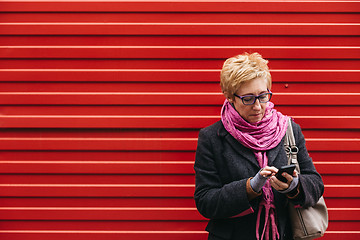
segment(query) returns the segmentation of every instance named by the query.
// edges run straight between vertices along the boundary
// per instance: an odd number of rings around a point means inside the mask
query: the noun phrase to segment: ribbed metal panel
[[[193,161],[199,129],[217,121],[223,99],[219,85],[219,73],[224,59],[240,53],[258,51],[269,60],[273,79],[273,100],[279,110],[291,116],[302,126],[310,154],[325,183],[325,197],[329,208],[330,226],[323,239],[360,239],[360,110],[360,1],[115,1],[14,1],[0,1],[0,240],[95,239],[126,239],[133,240],[152,239],[193,240],[206,239],[206,220],[197,213],[192,197],[194,189]]]

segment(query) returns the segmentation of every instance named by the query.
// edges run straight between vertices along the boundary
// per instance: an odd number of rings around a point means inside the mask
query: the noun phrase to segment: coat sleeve
[[[219,219],[243,216],[254,212],[249,202],[246,191],[246,185],[247,179],[243,179],[224,184],[222,183],[217,164],[214,149],[219,149],[219,146],[214,147],[215,143],[211,140],[215,138],[209,134],[206,130],[202,129],[199,134],[198,143],[194,168],[196,174],[195,179],[196,183],[194,197],[196,205],[198,210],[204,217],[212,219]]]
[[[300,197],[293,200],[295,204],[299,204],[303,207],[307,207],[315,205],[324,192],[324,187],[322,179],[320,175],[316,170],[312,160],[308,153],[305,143],[305,139],[300,127],[300,126],[293,122],[294,136],[295,134],[296,144],[299,149],[298,156],[298,161],[300,168],[299,182],[300,186]]]

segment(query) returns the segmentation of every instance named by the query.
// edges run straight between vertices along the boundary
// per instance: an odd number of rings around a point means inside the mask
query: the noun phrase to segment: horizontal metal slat
[[[47,220],[129,220],[127,221],[136,220],[190,220],[194,221],[205,220],[197,211],[196,208],[163,208],[165,207],[155,208],[138,207],[130,208],[109,208],[86,207],[71,208],[53,207],[55,208],[47,207],[0,207],[0,211],[1,219],[13,220],[18,219]]]
[[[314,161],[319,162],[325,162],[323,163],[330,162],[354,162],[355,159],[360,159],[360,151],[356,151],[352,152],[351,151],[347,152],[340,152],[342,151],[336,152],[329,152],[326,151],[322,152],[311,152],[310,154]]]
[[[80,161],[130,161],[159,161],[161,158],[161,161],[191,161],[195,159],[195,152],[130,152],[108,151],[84,151],[80,152],[76,151],[65,151],[67,152],[59,151],[43,151],[39,152],[35,151],[0,151],[0,160],[13,161],[61,161],[65,160]],[[357,155],[345,154],[340,155],[349,158],[352,156],[357,157]],[[343,161],[340,157],[335,159]],[[326,155],[324,157],[329,160]],[[360,151],[358,157],[360,158]]]
[[[118,184],[135,184],[135,185],[147,183],[148,184],[181,184],[179,185],[187,184],[194,185],[195,181],[194,174],[60,174],[62,175],[54,174],[1,174],[1,180],[3,184],[21,184],[25,183],[30,184],[74,184],[91,185],[96,183],[101,184],[107,184],[111,183]],[[354,182],[360,182],[360,175],[348,175],[326,174],[322,174],[323,180],[326,185],[345,185]]]
[[[208,116],[219,116],[222,102],[216,105],[188,106],[177,105],[161,106],[147,106],[135,105],[130,107],[125,105],[112,105],[108,106],[98,105],[93,106],[89,105],[86,106],[82,105],[60,105],[56,106],[48,105],[0,105],[0,111],[4,116],[13,117],[20,113],[29,117],[34,116],[82,116],[96,116],[100,115],[107,116],[117,116],[121,115],[136,116],[140,113],[144,116]],[[321,116],[329,116],[338,117],[351,115],[356,117],[356,113],[358,113],[358,106],[344,106],[340,107],[336,106],[317,106],[275,105],[276,109],[286,115],[293,116],[317,116],[321,113]]]
[[[358,221],[360,220],[359,216],[356,216],[355,213],[359,214],[360,212],[360,208],[328,208],[329,214],[329,218],[331,217],[332,220],[341,221]]]
[[[295,82],[306,83],[325,82],[329,83],[330,82],[358,82],[358,75],[360,74],[360,70],[345,70],[329,69],[323,70],[319,69],[315,70],[305,69],[300,70],[298,69],[274,69],[270,71],[272,77],[272,81],[276,83],[277,82],[290,82],[288,83]]]
[[[37,220],[129,220],[176,220],[187,220],[194,221],[207,220],[201,216],[195,208],[114,208],[80,207],[76,208],[54,207],[55,208],[47,207],[0,207],[0,218],[8,220],[24,220],[28,219]],[[356,221],[360,220],[359,216],[360,208],[328,208],[329,218],[333,221],[337,220]]]
[[[12,208],[17,207],[35,208],[39,207],[62,208],[94,208],[156,208],[195,208],[195,202],[193,198],[139,198],[75,198],[65,199],[60,197],[58,198],[2,198],[2,207],[8,207]],[[192,230],[205,229],[207,223],[203,221],[199,221],[183,222],[181,219],[168,222],[158,220],[154,222],[143,220],[125,222],[111,221],[98,221],[91,223],[86,223],[86,221],[77,220],[77,224],[73,225],[69,222],[52,221],[47,223],[46,228],[54,230],[60,229],[75,230],[113,230],[159,230],[167,229],[178,230]],[[325,200],[328,208],[337,208],[341,210],[359,208],[359,204],[355,203],[357,199],[341,198],[326,198]],[[28,222],[19,220],[15,222],[7,222],[0,220],[3,229],[15,230],[19,229],[42,229],[41,220]],[[357,230],[356,222],[348,222],[347,226],[335,219],[330,219],[331,223],[328,230]],[[32,201],[35,199],[40,201]]]
[[[306,105],[310,106],[315,105],[323,106],[346,105],[357,105],[360,101],[360,93],[314,93],[310,92],[304,93],[286,93],[278,92],[273,95],[273,100],[275,104],[286,105]],[[354,100],[356,102],[349,103]],[[328,100],[331,99],[331,101]]]
[[[79,82],[34,82],[30,83],[18,82],[2,82],[0,85],[0,91],[3,92],[39,92],[38,91],[47,93],[50,92],[87,92],[104,93],[108,92],[112,93],[117,90],[121,90],[121,92],[128,92],[132,93],[145,92],[174,92],[176,88],[176,93],[189,92],[199,92],[199,90],[203,92],[220,92],[218,83],[210,83],[206,82],[202,83],[191,83],[179,82],[175,84],[171,82],[165,82],[161,83],[157,82],[103,82],[91,82],[87,83]],[[355,83],[348,83],[342,87],[337,84],[325,84],[326,89],[322,89],[322,92],[351,92],[351,89],[355,88],[359,85]],[[306,92],[307,88],[303,87],[301,90],[301,86],[296,92]],[[318,86],[322,87],[320,83],[313,86]],[[299,84],[294,84],[294,88]],[[279,87],[276,85],[275,89]]]
[[[325,185],[325,191],[324,196],[327,197],[332,197],[343,198],[341,197],[350,198],[359,198],[360,196],[360,185],[333,185],[327,184],[329,185]]]
[[[331,174],[323,174],[322,176],[323,180],[326,185],[345,185],[352,182],[356,181],[360,181],[360,175],[349,175],[345,174],[341,175]]]
[[[192,197],[194,192],[194,185],[190,184],[0,184],[0,189],[7,191],[0,193],[0,196],[5,197],[23,197],[27,196],[36,197]]]
[[[185,93],[171,92],[28,92],[4,92],[0,94],[0,104],[9,105],[95,105],[192,105],[220,105],[224,102],[224,98],[222,92],[189,92]],[[278,105],[307,105],[311,106],[322,105],[328,106],[341,105],[351,106],[352,105],[359,105],[360,101],[360,93],[318,93],[314,92],[304,93],[288,93],[278,92],[273,95],[272,101]]]
[[[3,197],[193,197],[194,190],[195,188],[193,184],[0,184],[0,196]],[[345,198],[360,197],[360,185],[325,185],[325,190],[324,197],[330,197]]]
[[[231,12],[232,13],[211,12],[201,13],[197,12],[175,13],[177,14],[166,12],[151,12],[147,13],[133,12],[129,13],[113,12],[109,13],[99,12],[88,12],[81,14],[74,12],[59,13],[61,12],[43,13],[36,12],[26,13],[13,12],[11,13],[1,13],[1,18],[3,23],[55,23],[60,21],[63,23],[91,23],[98,22],[121,23],[127,22],[134,23],[138,22],[171,23],[183,23],[185,18],[187,23],[252,23],[256,22],[265,23],[273,23],[275,18],[277,23],[355,23],[359,22],[357,14],[349,13],[273,13],[255,12],[247,14]]]
[[[31,104],[44,105],[53,104],[88,105],[117,105],[121,104],[130,105],[188,105],[194,105],[194,103],[202,105],[211,104],[218,104],[223,102],[224,100],[222,93],[178,93],[174,92],[172,93],[163,93],[165,92],[157,93],[153,92],[149,93],[143,92],[124,93],[114,92],[109,93],[63,92],[62,93],[58,92],[47,93],[41,92],[24,93],[20,92],[15,93],[8,92],[6,93],[0,93],[0,104],[8,104],[12,105],[17,104]]]
[[[178,95],[182,93],[186,94],[203,92],[204,93],[221,93],[219,82],[176,82],[126,82],[87,82],[86,84],[82,82],[0,82],[0,92],[5,93],[35,93],[39,92],[46,93],[77,93],[81,92],[88,93],[112,94],[117,90],[121,90],[121,93],[128,93],[132,94],[141,93],[169,93],[174,92]],[[276,96],[277,92],[292,94],[307,93],[311,88],[322,94],[341,93],[339,94],[353,93],[358,94],[357,90],[360,84],[356,83],[304,83],[296,82],[292,83],[286,82],[273,82],[271,90]],[[355,115],[358,111],[347,111],[342,114],[335,115]],[[192,112],[192,108],[182,108],[186,109],[184,114],[180,113],[180,115],[192,115],[185,112]],[[161,112],[155,114],[151,111],[151,115],[168,115]],[[197,112],[195,114],[208,115],[205,107],[204,114]],[[130,111],[125,106],[122,106],[126,113]],[[332,114],[324,114],[322,110],[320,115],[334,115]],[[78,114],[81,115],[92,115],[93,111],[89,114]],[[117,112],[123,115],[129,115],[122,112]],[[296,111],[296,115],[304,115]],[[41,112],[40,115],[48,115]],[[97,108],[101,111],[101,106]],[[314,114],[305,114],[309,116]],[[67,106],[70,108],[75,106]],[[178,115],[174,113],[170,115]],[[67,113],[65,115],[72,115]],[[90,106],[85,107],[90,108]]]
[[[130,174],[64,174],[60,175],[54,174],[33,174],[29,175],[25,174],[2,174],[1,177],[2,183],[11,184],[21,184],[25,183],[30,184],[40,184],[43,186],[54,184],[60,184],[64,185],[69,184],[76,184],[75,186],[99,184],[105,184],[104,186],[111,184],[122,186],[125,184],[136,185],[143,185],[144,183],[157,186],[158,184],[167,186],[169,184],[169,186],[180,185],[195,185],[195,179],[193,174]],[[345,177],[343,178],[336,176],[335,177],[340,180],[335,182],[337,184],[346,184],[350,181]],[[360,182],[360,177],[354,176],[351,181],[359,179]],[[64,203],[69,200],[63,199]],[[343,183],[341,179],[345,179]]]
[[[339,139],[341,138],[336,139],[332,139],[328,138],[329,139],[321,138],[307,138],[306,141],[307,149],[311,151],[311,150],[324,151],[359,151],[360,147],[360,138],[348,139]]]
[[[146,162],[144,161],[157,162],[161,161],[164,162],[192,162],[195,158],[195,151],[189,151],[183,152],[179,151],[169,152],[158,152],[152,151],[148,152],[136,151],[132,152],[106,151],[93,151],[88,151],[38,151],[1,151],[0,156],[0,161],[8,161],[6,162],[21,161],[25,162],[40,161],[50,162],[57,161],[71,161],[80,162],[93,161],[98,162],[103,161],[107,162],[116,161],[125,161]],[[334,152],[311,151],[310,154],[316,164],[328,164],[343,163],[344,165],[356,162],[360,159],[360,151],[352,151],[344,152],[340,151]],[[5,176],[1,176],[4,181]]]
[[[156,35],[244,35],[272,35],[295,36],[359,36],[359,23],[265,23],[175,23],[70,23],[0,23],[0,35],[133,35],[137,36]]]
[[[145,239],[152,240],[164,239],[181,240],[185,239],[190,240],[206,240],[208,236],[208,232],[204,231],[70,231],[62,230],[58,231],[50,230],[1,230],[0,235],[2,240],[17,240],[30,239],[45,240],[52,239],[56,240],[65,238],[69,240],[86,240],[90,239],[95,240],[101,240],[105,239],[110,240],[126,239],[133,240],[141,240]],[[358,240],[360,236],[360,231],[326,231],[323,240],[336,240],[341,239],[354,240]]]
[[[88,12],[297,12],[359,12],[359,1],[353,1],[294,1],[289,2],[279,1],[264,1],[260,0],[256,1],[172,1],[106,1],[102,2],[90,1],[58,1],[54,2],[50,1],[18,1],[4,0],[0,2],[0,12]]]
[[[90,81],[103,82],[123,81],[128,82],[195,82],[203,82],[218,81],[220,70],[202,69],[0,69],[0,81],[64,81],[69,82],[73,81],[88,82]],[[359,75],[360,71],[351,73],[350,76],[354,74]],[[348,75],[350,74],[344,73],[340,75]],[[343,78],[347,79],[346,76]]]
[[[357,198],[325,198],[326,203],[328,208],[360,208],[360,203]],[[343,226],[346,224],[342,223],[339,223],[334,226],[331,227],[331,230],[336,230],[340,229],[347,230],[354,230],[357,228],[353,225],[354,226],[348,225],[350,226]],[[185,207],[192,207],[191,202],[190,202],[186,205],[182,205]],[[50,205],[43,205],[46,206],[52,206]],[[21,205],[19,206],[23,206],[25,205]],[[13,206],[15,205],[10,205]]]
[[[70,231],[165,231],[195,231],[204,230],[207,224],[207,221],[156,221],[115,221],[76,221],[75,225],[73,221],[47,221],[45,227],[43,221],[39,220],[28,221],[24,220],[14,220],[12,221],[1,221],[1,224],[6,231],[21,231],[25,229],[28,230],[44,230],[57,231],[61,230]],[[358,227],[357,221],[334,221],[330,220],[328,231],[356,231]]]
[[[221,119],[220,116],[208,116],[188,115],[190,116],[175,115],[171,116],[157,115],[152,116],[148,115],[90,115],[86,116],[78,115],[0,115],[0,128],[135,128],[139,129],[148,128],[160,128],[164,129],[169,128],[190,128],[199,129],[210,125]],[[360,116],[292,116],[303,129],[360,129]]]
[[[76,173],[83,174],[158,174],[162,175],[167,174],[194,174],[193,166],[195,162],[191,161],[0,161],[0,173],[10,174],[17,173],[42,174],[46,173],[61,174],[72,174]],[[360,175],[360,162],[315,162],[315,166],[320,174],[332,174],[341,175],[352,174]]]
[[[19,149],[28,150],[125,150],[129,151],[134,150],[139,150],[143,151],[146,150],[150,151],[155,150],[195,150],[197,143],[197,139],[195,138],[143,138],[118,138],[116,139],[104,138],[35,138],[0,138],[0,142],[1,144],[0,149],[7,150],[21,150]]]
[[[169,128],[201,128],[214,123],[221,118],[218,116],[0,116],[0,128],[160,128],[164,129]]]
[[[135,82],[219,82],[219,78],[220,70],[216,69],[0,69],[0,81],[42,82],[51,82]],[[288,70],[282,69],[270,70],[274,82],[300,82],[304,83],[313,82],[342,82],[358,82],[360,75],[360,70],[333,70],[329,69],[325,70],[302,70],[292,69]]]
[[[8,169],[21,169],[23,170],[9,170],[16,173],[24,172],[25,173],[48,173],[55,170],[55,173],[67,173],[71,172],[86,173],[110,173],[155,174],[194,174],[193,165],[193,160],[189,161],[84,161],[7,161],[0,161],[2,168],[0,172],[5,173],[9,173]],[[320,162],[316,161],[314,163],[320,174],[336,174],[334,175],[349,174],[360,175],[360,162],[353,161],[343,162],[332,162],[334,161]],[[27,166],[18,166],[23,164]]]
[[[149,36],[116,35],[80,36],[43,36],[39,35],[29,36],[14,35],[9,36],[3,35],[0,39],[0,46],[104,46],[141,46],[145,45],[150,46],[233,46],[235,42],[237,46],[247,46],[250,42],[252,46],[343,46],[358,46],[360,36],[321,36],[317,37],[309,36],[218,36],[209,36],[205,35],[201,36],[184,35],[180,36],[171,35]],[[344,14],[327,14],[328,19],[320,22],[358,22],[345,17],[344,21]],[[240,14],[235,14],[234,18],[238,19],[239,16],[244,16],[249,22],[248,16]],[[193,14],[194,17],[202,18],[205,14]],[[258,20],[259,16],[263,19],[264,15],[256,15],[250,14]],[[292,19],[300,14],[293,14],[284,16],[288,17],[291,16]],[[42,15],[40,13],[38,21],[43,22]],[[28,15],[18,14],[23,18],[27,18]],[[358,15],[353,13],[352,17],[358,19]],[[86,15],[90,18],[98,14]],[[270,17],[282,17],[277,14]],[[324,17],[325,14],[318,14],[319,17]],[[20,19],[17,19],[17,22],[25,22]],[[74,14],[74,16],[79,17],[79,14]],[[53,20],[58,22],[58,17]],[[304,17],[309,18],[305,13]],[[230,22],[226,18],[225,22]],[[116,17],[120,14],[114,14]],[[342,19],[337,21],[336,18]],[[296,23],[296,20],[291,21]],[[161,13],[159,17],[163,16]],[[139,20],[138,15],[136,19]],[[5,21],[2,17],[3,23]]]
[[[323,239],[326,240],[338,240],[342,238],[349,240],[355,240],[359,239],[360,235],[360,231],[345,231],[339,230],[341,231],[326,231],[324,236]]]
[[[204,231],[136,231],[95,231],[91,230],[87,231],[82,231],[74,230],[76,231],[58,230],[59,231],[51,230],[0,230],[0,236],[2,240],[19,240],[28,239],[47,240],[51,239],[58,240],[62,239],[73,240],[86,240],[90,239],[95,240],[117,240],[121,239],[136,240],[141,240],[145,239],[150,240],[169,239],[176,240],[206,240],[208,233]]]
[[[46,198],[36,198],[26,197],[22,198],[12,197],[1,197],[1,207],[69,207],[73,208],[80,207],[128,207],[132,208],[137,207],[158,208],[162,207],[169,208],[195,208],[196,206],[193,197],[181,198],[153,198],[149,197],[129,198],[65,198],[58,197]],[[118,222],[113,222],[108,225],[104,223],[98,223],[98,229],[115,229],[119,230],[126,229],[135,229],[144,226],[142,229],[158,230],[163,228],[151,222],[146,223],[132,222],[128,223]],[[357,198],[327,198],[325,200],[328,208],[360,208],[360,204]],[[69,224],[63,223],[63,226],[67,229],[94,229],[92,225],[87,226],[84,222],[80,222],[75,226]],[[18,225],[15,223],[9,223],[6,225],[11,225],[11,228],[7,227],[3,229],[21,229],[24,226],[28,225],[30,230],[32,226],[39,226],[41,222],[35,222],[34,225],[31,222]],[[192,230],[196,229],[196,225],[192,225],[191,223],[183,224],[183,230]],[[168,222],[169,229],[178,229],[178,222]],[[59,229],[55,226],[58,224],[54,223],[49,223],[51,229]],[[348,225],[344,230],[357,229],[352,225]],[[339,223],[337,227],[332,227],[333,230],[340,229]],[[200,221],[197,225],[207,225]],[[0,221],[3,227],[5,226],[3,222]],[[40,229],[36,227],[32,229]]]
[[[292,116],[297,123],[300,124],[303,129],[310,129],[308,128],[315,129],[351,129],[355,130],[356,129],[360,129],[359,124],[360,126],[360,116]]]
[[[14,221],[1,221],[1,224],[4,230],[40,230],[48,230],[57,231],[61,230],[72,231],[185,231],[183,232],[191,231],[195,231],[204,230],[207,224],[207,221],[175,221],[177,220],[171,221],[122,221],[76,221],[76,223],[72,221],[47,221],[45,227],[43,221],[39,220],[28,221],[24,220],[16,220]],[[351,226],[351,222],[348,224]]]
[[[1,206],[4,207],[75,207],[112,207],[119,208],[128,207],[132,208],[136,207],[159,208],[163,207],[168,208],[195,208],[195,202],[192,197],[182,198],[162,198],[160,199],[155,197],[125,198],[63,198],[59,197],[45,198],[20,198],[14,197],[12,198],[1,198]],[[139,227],[143,224],[135,222],[126,223],[120,222],[113,222],[108,225],[115,229],[119,230],[126,229],[134,229]],[[144,224],[144,228],[141,229],[159,230],[163,227],[160,226],[156,226],[156,223],[149,222]],[[75,226],[68,224],[66,228],[81,229],[86,229],[87,225],[83,222]],[[352,204],[348,199],[341,199],[338,201],[344,201],[347,207],[358,207],[358,204]],[[168,222],[169,229],[178,229],[177,222]],[[192,230],[197,229],[190,223],[184,225],[184,229]],[[14,225],[11,229],[22,228],[20,226],[31,225],[31,223],[16,226],[16,224],[10,223],[10,225]],[[112,228],[106,228],[105,223],[99,223],[99,228],[104,227],[109,230]],[[55,223],[50,224],[51,229],[57,229]],[[329,206],[338,207],[338,204],[331,204],[331,201]],[[95,229],[89,224],[90,229]],[[37,225],[40,223],[34,223]]]
[[[25,69],[23,68],[37,69],[116,69],[122,68],[123,69],[220,69],[225,59],[211,59],[207,60],[201,59],[32,59],[31,61],[28,59],[15,59],[11,60],[4,59],[0,59],[1,66],[5,69]],[[291,61],[288,59],[273,59],[270,59],[271,63],[271,68],[278,69],[295,69],[299,70],[308,69],[310,70],[327,69],[357,70],[360,60],[356,59],[348,59],[345,63],[343,59],[330,59],[292,59]],[[241,53],[240,51],[235,54]]]
[[[354,162],[316,162],[314,163],[317,170],[320,174],[328,174],[343,175],[341,174],[348,175],[360,175],[360,162],[352,161]]]
[[[142,150],[140,151],[149,150],[195,150],[197,143],[197,138],[0,138],[0,149],[3,150],[130,150]],[[333,151],[358,151],[360,146],[360,139],[344,139],[308,138],[307,141],[308,150],[313,150],[324,151],[328,150]]]
[[[88,162],[80,161],[0,161],[0,173],[56,173],[54,174],[65,173],[70,174],[75,173],[90,174],[88,173],[105,174],[161,174],[159,175],[168,174],[194,174],[193,165],[195,164],[191,161],[174,162],[168,161],[157,162],[147,161],[86,161]]]
[[[42,130],[36,129],[4,129],[0,131],[0,137],[8,139],[15,137],[17,139],[33,139],[38,140],[42,138],[51,140],[62,139],[75,139],[82,140],[80,139],[99,140],[114,140],[129,139],[130,141],[135,140],[139,140],[144,139],[144,141],[149,140],[154,140],[156,141],[162,139],[164,140],[169,139],[182,139],[186,140],[190,139],[194,139],[198,137],[198,129],[128,129],[81,129],[46,129]],[[128,157],[124,158],[128,160]],[[332,136],[326,136],[329,137],[334,137]]]
[[[45,137],[41,138],[0,138],[0,150],[112,150],[119,151],[117,150],[137,151],[168,150],[191,151],[195,151],[197,144],[197,138],[60,138],[52,138]],[[307,147],[309,151],[359,151],[360,147],[360,138],[337,138],[333,139],[327,138],[307,138]]]
[[[194,59],[198,58],[203,59],[213,59],[226,58],[237,54],[240,52],[261,52],[266,59],[269,55],[273,58],[290,59],[309,59],[313,58],[318,59],[360,59],[360,47],[348,46],[343,47],[341,46],[328,47],[322,46],[233,46],[4,46],[0,46],[0,58],[51,58],[49,59],[58,58],[99,58],[103,59],[126,58],[147,58],[156,59],[160,58],[173,59]]]

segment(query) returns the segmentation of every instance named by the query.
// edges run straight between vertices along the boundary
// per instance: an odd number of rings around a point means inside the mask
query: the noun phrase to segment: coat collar
[[[259,165],[255,157],[253,150],[250,149],[244,146],[233,137],[224,127],[222,123],[218,130],[218,136],[222,138],[231,145],[231,146],[235,151],[241,155],[247,160],[258,167],[259,167]],[[284,143],[284,139],[282,139],[282,141],[274,148],[267,151],[268,162],[268,166],[272,166],[281,148],[282,149],[283,149]]]

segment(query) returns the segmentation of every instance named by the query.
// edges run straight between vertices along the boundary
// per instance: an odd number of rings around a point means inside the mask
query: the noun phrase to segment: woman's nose
[[[256,99],[254,104],[253,105],[253,109],[257,110],[261,109],[261,104],[259,100],[260,99]]]

